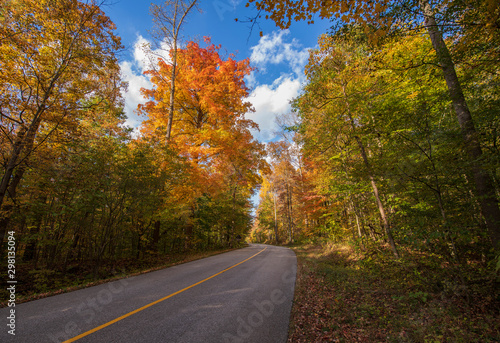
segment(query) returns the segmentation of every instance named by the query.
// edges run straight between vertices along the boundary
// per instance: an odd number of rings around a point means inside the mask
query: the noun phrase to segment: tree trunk
[[[380,198],[378,188],[374,177],[362,142],[358,136],[354,136],[357,142],[361,151],[362,157],[365,165],[368,171],[370,181],[376,201],[377,205],[383,224],[383,226],[392,250],[396,258],[399,258],[399,254],[397,249],[387,217],[385,210]]]
[[[290,243],[293,243],[293,228],[292,207],[292,197],[291,188],[289,184],[290,183],[286,183],[286,193],[287,205],[286,203],[287,208],[288,218],[287,217],[288,225],[288,239]]]
[[[194,230],[195,210],[195,205],[191,205],[190,208],[190,213],[188,217],[187,222],[185,225],[184,234],[185,232],[184,247],[184,252],[188,252],[192,249],[193,245],[192,243]]]
[[[289,202],[290,206],[290,225],[291,239],[291,243],[293,243],[295,234],[294,232],[294,228],[293,211],[293,196],[292,189],[290,189],[290,198]]]
[[[152,249],[156,252],[158,252],[158,244],[160,236],[160,233],[161,221],[157,220],[154,224],[153,238],[152,241]]]
[[[277,210],[276,205],[277,207],[276,200],[276,195],[273,191],[274,209],[274,226],[275,238],[276,244],[279,244],[278,230],[277,221]]]
[[[177,38],[175,38],[174,41],[173,54],[172,67],[172,71],[170,83],[170,93],[169,112],[166,139],[168,143],[170,140],[173,120],[174,110],[175,85],[176,72],[177,62]]]
[[[37,245],[38,239],[31,237],[40,233],[43,220],[43,214],[36,217],[35,223],[37,224],[32,226],[29,232],[30,237],[24,252],[22,260],[25,261],[31,261],[35,260],[35,264],[36,266],[37,249]],[[48,196],[46,194],[42,194],[39,201],[45,204],[47,201]]]
[[[365,249],[364,243],[363,240],[363,236],[360,224],[358,213],[356,209],[356,207],[352,198],[351,194],[349,194],[349,199],[352,212],[354,213],[357,231],[358,236],[360,240],[362,248]],[[354,233],[353,236],[355,236]],[[354,232],[354,227],[353,230]]]
[[[231,248],[232,248],[234,243],[235,237],[235,225],[236,205],[236,187],[237,185],[235,181],[235,184],[233,188],[232,201],[232,214],[231,233]]]
[[[15,169],[24,144],[24,142],[26,131],[24,128],[21,128],[18,133],[9,159],[3,176],[0,185],[0,208],[2,207],[5,196],[8,194],[8,190],[11,180],[13,173]]]
[[[177,49],[179,34],[185,19],[191,10],[197,6],[198,0],[192,0],[186,3],[185,0],[175,0],[171,1],[165,1],[163,5],[158,5],[152,4],[151,11],[156,28],[159,30],[159,36],[154,37],[162,44],[166,41],[173,42],[172,72],[170,86],[170,98],[168,118],[166,138],[167,144],[170,139],[173,120],[174,106],[175,84],[177,61]]]
[[[37,131],[41,121],[41,115],[38,120],[32,122],[28,130],[19,133],[20,137],[18,139],[12,150],[12,154],[9,160],[8,165],[0,186],[0,256],[3,252],[3,242],[10,220],[11,212],[14,208],[14,204],[3,204],[6,195],[8,194],[13,202],[15,200],[17,192],[17,187],[21,180],[26,169],[26,160],[24,164],[19,166],[19,159],[20,161],[22,151],[25,150],[25,159],[27,159],[32,150]]]
[[[500,212],[493,182],[487,171],[483,169],[480,163],[482,152],[477,132],[469,109],[459,81],[457,76],[452,58],[436,22],[433,11],[430,5],[426,0],[421,0],[420,5],[424,15],[424,25],[427,30],[443,73],[457,118],[461,128],[462,133],[471,164],[471,170],[474,176],[476,192],[479,199],[482,213],[485,219],[489,235],[493,245],[494,249],[498,250],[500,241]]]
[[[396,258],[399,258],[399,254],[397,249],[387,217],[385,210],[380,198],[377,185],[374,178],[370,163],[369,163],[364,146],[360,138],[356,135],[354,135],[354,139],[355,138],[360,150],[365,166],[366,167],[377,205],[383,224],[384,229],[392,251]],[[346,106],[352,130],[355,131],[356,127],[351,113],[345,85],[344,84],[342,88]]]

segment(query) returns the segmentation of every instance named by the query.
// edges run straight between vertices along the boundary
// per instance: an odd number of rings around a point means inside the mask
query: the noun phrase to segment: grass
[[[458,266],[441,260],[437,257],[415,252],[408,252],[399,260],[394,260],[389,251],[377,250],[370,255],[357,251],[349,245],[332,244],[328,246],[315,246],[311,245],[294,248],[298,258],[298,274],[288,342],[390,342],[399,343],[421,342],[426,343],[449,342],[500,342],[500,295],[497,281],[480,266],[473,264]]]
[[[16,304],[43,298],[84,288],[89,287],[123,278],[142,274],[157,270],[227,252],[236,249],[221,249],[215,250],[182,254],[175,254],[137,259],[124,259],[117,261],[110,261],[103,263],[100,269],[98,278],[96,279],[93,271],[92,264],[68,267],[65,272],[55,269],[33,269],[32,264],[22,263],[18,263],[16,266]],[[0,308],[7,306],[8,291],[5,288],[0,290]]]

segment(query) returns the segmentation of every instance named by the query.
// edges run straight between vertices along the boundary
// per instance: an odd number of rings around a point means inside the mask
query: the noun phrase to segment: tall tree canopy
[[[115,54],[121,47],[119,38],[114,35],[115,26],[96,3],[70,0],[49,0],[35,1],[27,0],[11,1],[1,0],[0,32],[0,111],[1,131],[0,142],[2,149],[1,163],[3,168],[0,190],[0,241],[3,237],[10,216],[17,188],[26,170],[27,164],[34,150],[44,143],[57,127],[63,126],[71,130],[89,113],[88,108],[121,106],[120,90],[122,86],[119,73],[119,68]]]
[[[495,43],[500,32],[500,6],[497,2],[490,0],[473,1],[461,0],[438,1],[426,0],[374,1],[368,0],[346,1],[324,1],[314,0],[302,1],[284,0],[280,1],[250,0],[258,10],[269,12],[266,18],[270,18],[281,28],[288,28],[293,20],[306,20],[311,24],[316,14],[323,18],[331,18],[338,23],[362,25],[366,33],[371,33],[370,37],[376,42],[387,32],[394,33],[422,28],[426,30],[435,52],[435,61],[440,67],[457,120],[461,128],[463,140],[466,148],[467,163],[473,176],[475,189],[494,249],[500,250],[500,210],[494,182],[488,166],[483,164],[483,152],[481,141],[471,109],[464,93],[464,86],[457,73],[457,57],[450,47],[452,42],[464,49],[466,47],[480,46],[482,50],[481,64],[491,64],[485,56],[495,56],[497,52]],[[481,45],[476,43],[472,37],[486,36]]]
[[[166,137],[168,142],[170,136],[172,127],[174,111],[174,101],[176,85],[175,84],[177,73],[177,49],[179,42],[182,29],[189,13],[197,7],[198,1],[194,0],[185,1],[183,0],[167,0],[161,4],[151,4],[150,12],[151,12],[155,26],[153,32],[157,45],[162,46],[167,45],[171,50],[166,52],[171,52],[170,95],[168,113],[169,113],[167,127]]]
[[[185,197],[184,202],[194,214],[196,204],[192,200],[204,196],[216,196],[226,190],[236,202],[236,189],[249,197],[251,191],[260,183],[259,170],[266,168],[265,151],[262,144],[253,139],[250,129],[257,129],[258,125],[244,117],[247,112],[252,111],[251,104],[245,100],[249,94],[243,78],[251,72],[248,59],[240,61],[235,60],[233,54],[223,59],[219,52],[221,47],[210,43],[210,38],[205,38],[206,48],[194,42],[189,42],[185,48],[177,50],[177,63],[176,90],[174,100],[176,105],[169,144],[188,164],[188,177],[190,181],[174,192]],[[142,131],[145,137],[155,137],[162,144],[166,143],[164,134],[169,122],[168,109],[171,89],[170,82],[172,66],[160,58],[157,68],[147,71],[154,85],[154,89],[143,89],[144,97],[152,99],[139,106],[139,110],[148,117],[143,126]]]

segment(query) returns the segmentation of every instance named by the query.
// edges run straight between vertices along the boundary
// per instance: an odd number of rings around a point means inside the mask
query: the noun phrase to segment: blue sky
[[[256,112],[247,116],[259,124],[261,132],[255,132],[254,136],[262,142],[267,142],[275,139],[275,127],[274,120],[275,116],[290,111],[289,101],[297,95],[304,80],[303,70],[308,58],[308,49],[315,47],[319,35],[326,32],[330,26],[329,22],[317,20],[314,26],[295,22],[289,30],[281,31],[273,23],[262,18],[251,33],[250,23],[242,23],[246,18],[254,16],[256,12],[252,7],[245,8],[246,0],[211,0],[199,2],[202,13],[192,12],[184,26],[183,35],[184,40],[201,40],[205,36],[210,36],[214,44],[221,44],[226,53],[235,53],[237,59],[250,58],[252,66],[258,69],[245,80],[252,91],[248,99],[254,106]],[[149,12],[149,2],[126,0],[113,0],[102,8],[117,26],[117,32],[126,48],[119,58],[124,78],[130,85],[125,95],[126,104],[127,124],[132,127],[137,127],[143,118],[139,118],[134,112],[137,104],[143,101],[138,90],[142,87],[151,88],[149,81],[142,73],[147,67],[144,53],[141,49],[141,44],[150,40],[149,31],[153,25]],[[263,31],[264,36],[260,38],[259,31]],[[240,19],[237,23],[234,18]]]

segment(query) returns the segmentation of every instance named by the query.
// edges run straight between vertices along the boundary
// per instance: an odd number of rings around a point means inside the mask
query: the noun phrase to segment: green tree
[[[498,35],[500,6],[491,0],[473,1],[448,1],[444,3],[427,0],[392,2],[386,0],[374,1],[329,1],[311,0],[299,2],[290,0],[274,1],[256,1],[252,0],[248,3],[255,2],[256,8],[270,13],[265,17],[271,19],[281,28],[288,28],[293,20],[307,20],[310,24],[314,21],[313,16],[317,14],[322,18],[336,18],[345,23],[356,23],[365,27],[367,32],[372,31],[376,40],[388,32],[401,29],[401,25],[421,27],[426,29],[436,55],[436,61],[440,65],[457,120],[460,125],[467,156],[467,163],[473,176],[477,195],[494,249],[499,249],[500,239],[500,211],[494,183],[487,168],[482,162],[483,151],[479,135],[463,90],[463,85],[457,74],[455,62],[445,37],[453,35],[449,42],[460,41],[467,47],[469,38],[480,34],[495,40]],[[497,50],[493,45],[489,45],[489,52]]]
[[[18,186],[26,171],[31,154],[60,126],[69,128],[84,116],[89,106],[96,106],[93,102],[84,102],[90,97],[113,104],[119,104],[121,84],[118,65],[115,54],[121,47],[119,38],[114,35],[114,25],[94,2],[86,3],[75,1],[39,1],[22,0],[18,1],[2,1],[2,12],[0,30],[0,104],[1,136],[3,173],[0,185],[0,242],[4,238],[6,227],[12,212]],[[45,135],[40,135],[42,129]]]

